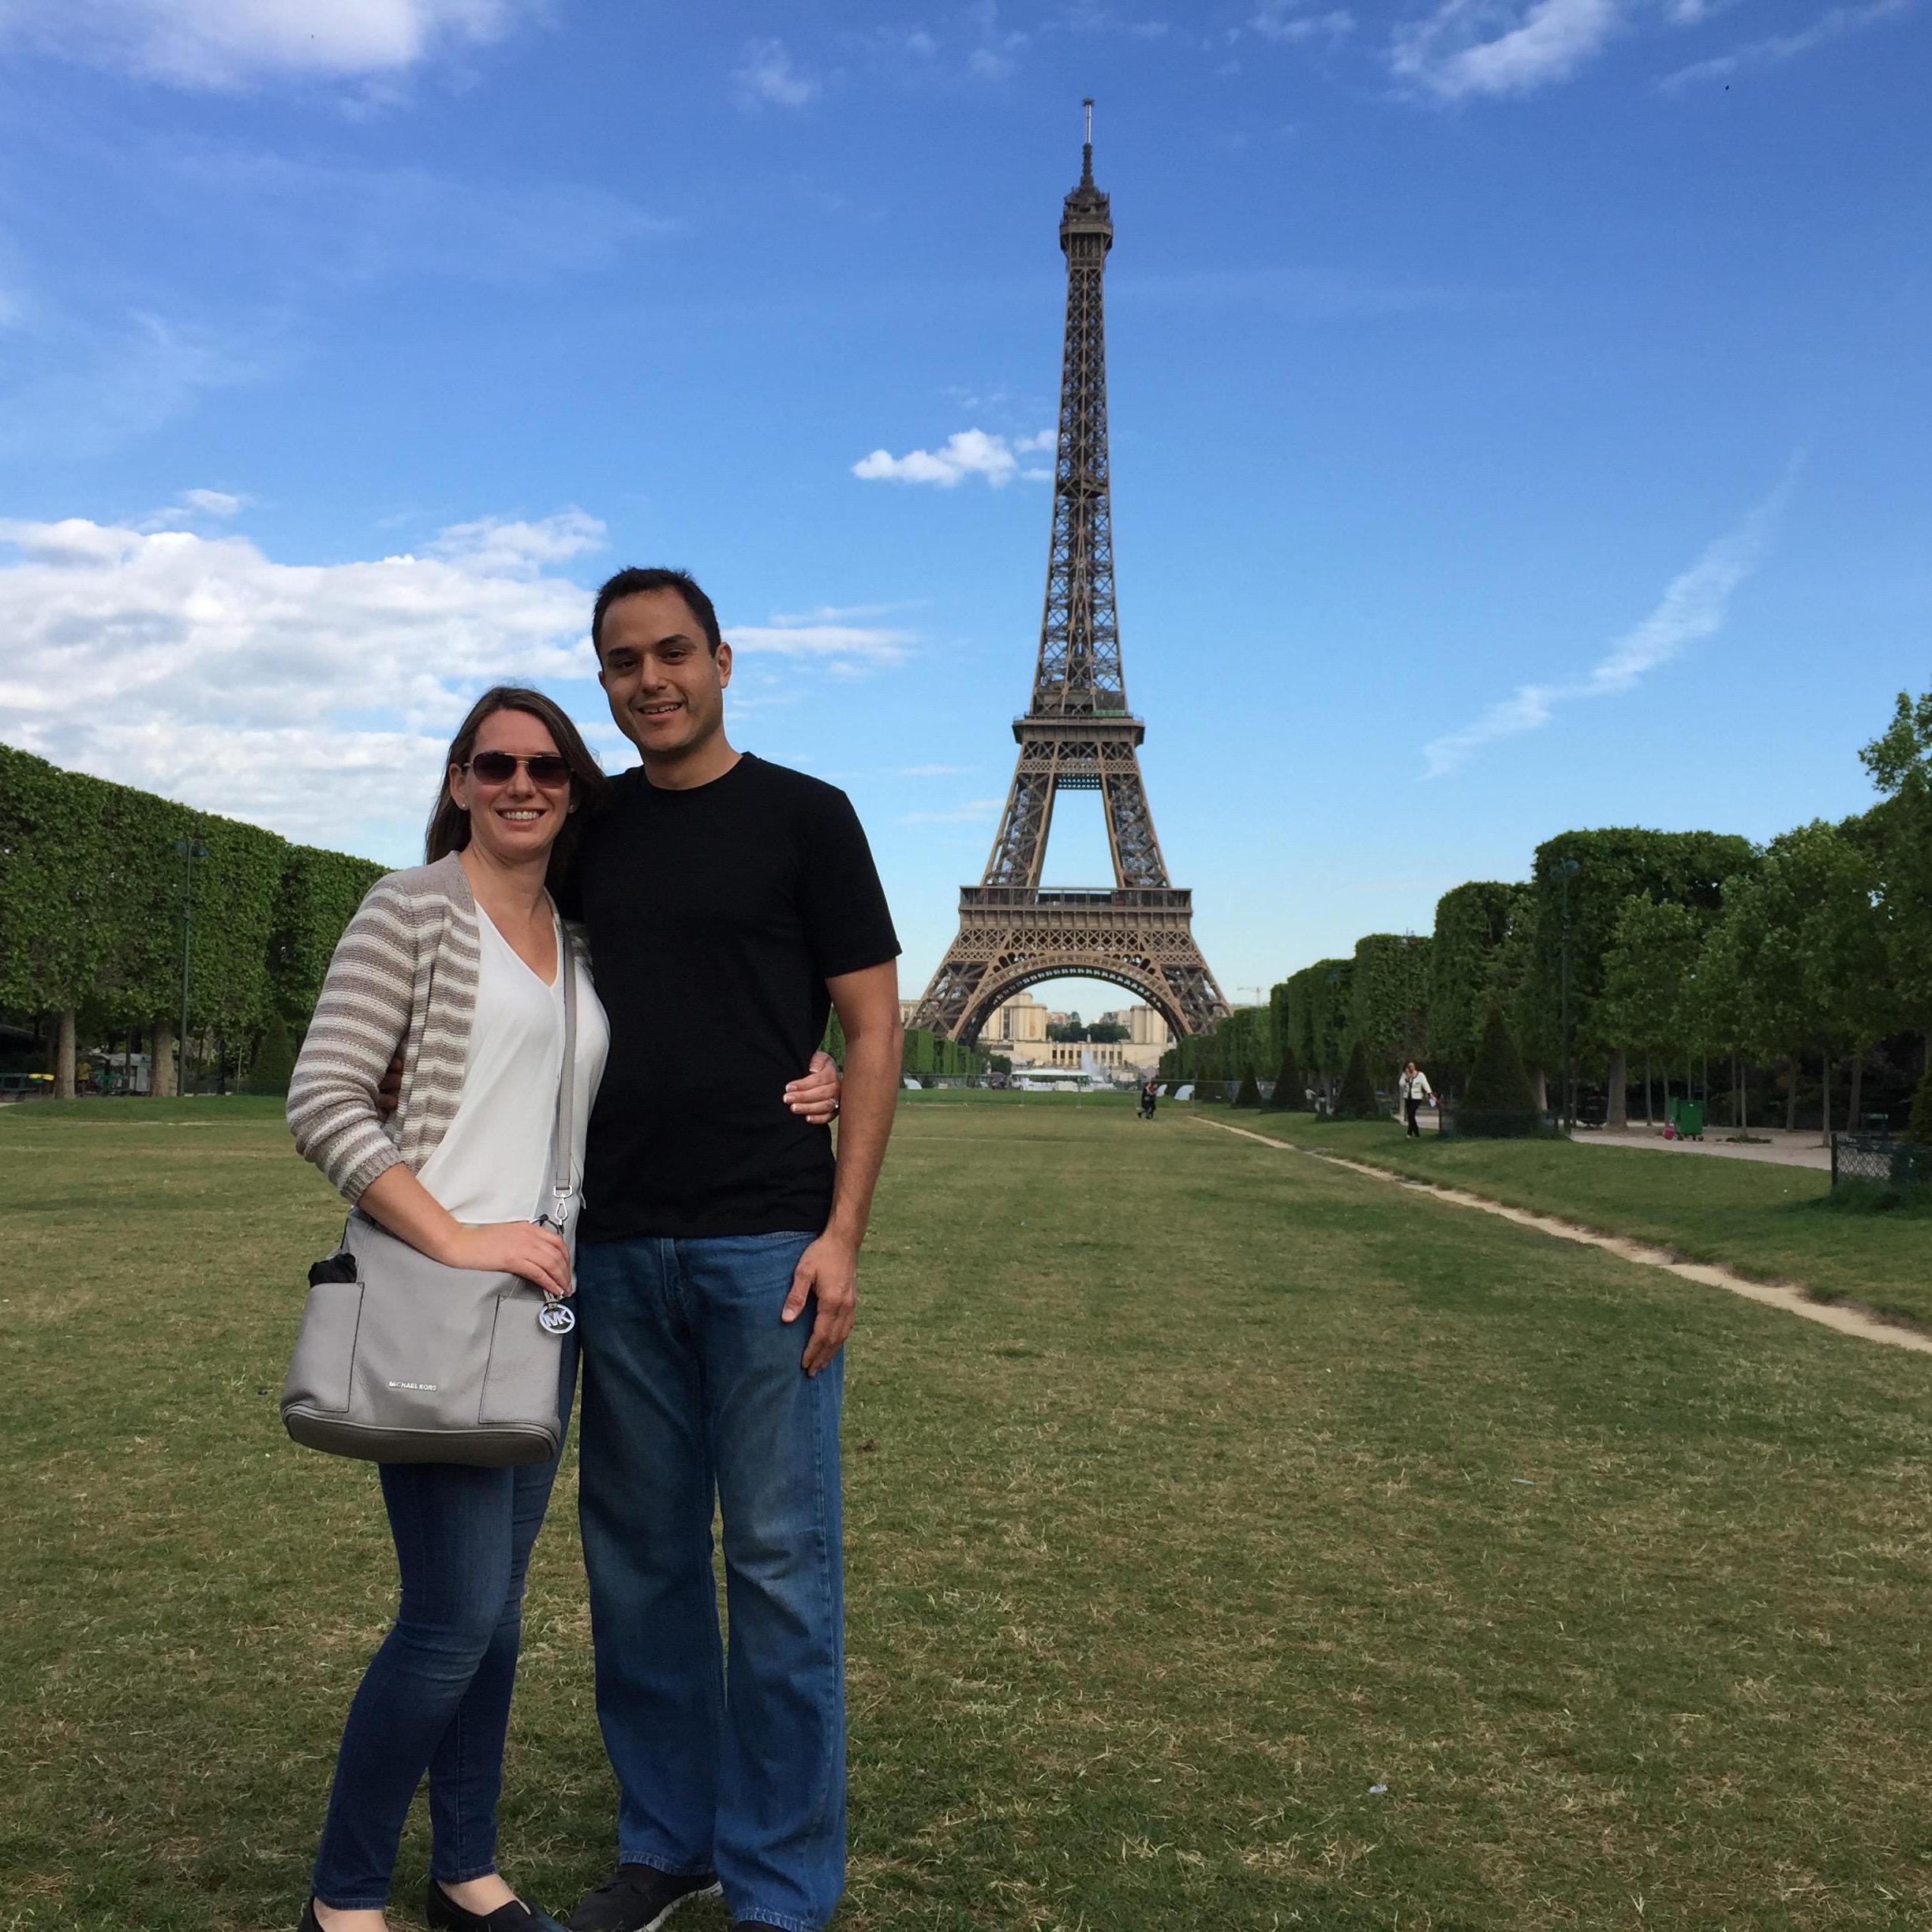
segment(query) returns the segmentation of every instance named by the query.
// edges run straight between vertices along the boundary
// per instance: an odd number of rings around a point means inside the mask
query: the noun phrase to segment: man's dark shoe
[[[568,1932],[660,1932],[679,1908],[692,1899],[718,1896],[721,1888],[714,1874],[673,1874],[643,1863],[621,1863],[611,1878],[586,1896],[565,1922]]]

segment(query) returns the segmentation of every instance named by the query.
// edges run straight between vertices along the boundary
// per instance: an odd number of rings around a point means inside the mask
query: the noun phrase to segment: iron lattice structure
[[[1145,725],[1128,710],[1117,617],[1110,512],[1103,282],[1113,234],[1109,200],[1093,181],[1090,102],[1081,180],[1065,199],[1059,238],[1068,261],[1068,288],[1050,553],[1041,636],[1031,706],[1013,725],[1019,750],[1015,774],[982,883],[961,890],[959,932],[925,992],[912,1023],[970,1044],[1002,1003],[1038,981],[1070,975],[1099,979],[1126,987],[1161,1012],[1178,1036],[1208,1028],[1230,1010],[1192,934],[1191,892],[1170,885],[1138,762]],[[1055,796],[1063,788],[1100,792],[1114,874],[1112,889],[1043,888],[1042,874]]]

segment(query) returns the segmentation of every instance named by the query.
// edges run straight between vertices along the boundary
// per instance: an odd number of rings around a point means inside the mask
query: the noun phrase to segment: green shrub
[[[1917,1087],[1904,1138],[1921,1145],[1932,1145],[1932,1053],[1928,1053],[1926,1069]]]
[[[1251,1069],[1244,1075],[1233,1103],[1234,1107],[1259,1109],[1263,1103],[1256,1075]]]
[[[1334,1112],[1336,1118],[1362,1120],[1381,1118],[1382,1114],[1368,1076],[1364,1046],[1358,1041],[1350,1051]]]
[[[262,1032],[248,1081],[249,1091],[259,1095],[286,1095],[294,1067],[295,1054],[288,1028],[279,1013],[271,1011]]]
[[[1465,1095],[1454,1110],[1451,1131],[1456,1136],[1477,1137],[1521,1137],[1538,1135],[1544,1130],[1518,1050],[1500,1010],[1492,1009],[1488,1017]]]
[[[1305,1084],[1293,1046],[1285,1044],[1270,1106],[1272,1110],[1305,1112],[1309,1110]]]
[[[1863,1215],[1895,1212],[1904,1219],[1932,1218],[1932,1187],[1910,1180],[1901,1185],[1868,1181],[1841,1182],[1813,1204],[1819,1210],[1834,1213]]]

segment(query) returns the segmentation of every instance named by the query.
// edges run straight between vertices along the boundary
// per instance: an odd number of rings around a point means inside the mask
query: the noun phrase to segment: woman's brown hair
[[[490,688],[477,700],[451,742],[444,762],[438,798],[429,817],[425,840],[426,863],[466,848],[471,839],[470,814],[455,803],[449,788],[449,768],[468,765],[482,722],[496,713],[511,710],[528,714],[543,724],[571,769],[572,806],[549,855],[545,882],[554,889],[564,875],[586,820],[602,807],[609,784],[569,717],[554,700],[534,689],[504,685]]]

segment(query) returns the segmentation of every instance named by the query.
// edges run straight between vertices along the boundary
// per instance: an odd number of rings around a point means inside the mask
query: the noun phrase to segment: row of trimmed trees
[[[30,754],[0,745],[0,1008],[51,1025],[56,1094],[73,1094],[77,1039],[148,1042],[155,1092],[174,1093],[185,955],[189,1030],[238,1059],[260,1050],[279,1064],[311,1013],[331,950],[350,914],[384,867],[346,855],[290,843],[251,825],[197,812],[152,794],[65,770]],[[183,929],[192,882],[192,917]]]
[[[229,1065],[248,1065],[252,1086],[284,1088],[337,939],[362,897],[386,868],[345,854],[293,844],[253,826],[193,811],[155,795],[66,770],[34,755],[0,744],[0,1009],[44,1023],[53,1037],[56,1095],[73,1095],[79,1042],[148,1043],[155,1094],[176,1092],[178,1036],[185,967],[189,1030]],[[970,1076],[984,1072],[988,1055],[923,1029],[907,1031],[904,1067],[913,1076]],[[836,1014],[828,1028],[829,1050],[844,1058]]]
[[[1349,957],[1318,960],[1274,987],[1267,1005],[1237,1012],[1211,1033],[1181,1041],[1163,1059],[1161,1075],[1238,1091],[1248,1076],[1320,1087],[1337,1099],[1352,1058],[1359,1054],[1370,1083],[1387,1085],[1407,1058],[1425,1061],[1437,1086],[1457,1091],[1469,1080],[1490,1017],[1500,1017],[1526,1064],[1536,1105],[1550,1106],[1563,1058],[1565,1007],[1573,1077],[1605,1091],[1608,1123],[1623,1125],[1631,1088],[1642,1086],[1647,1109],[1675,1083],[1709,1089],[1714,1062],[1742,1125],[1752,1069],[1783,1065],[1794,1112],[1801,1069],[1818,1074],[1825,1125],[1859,1120],[1864,1071],[1876,1046],[1932,1029],[1932,695],[1900,697],[1890,727],[1860,754],[1881,800],[1854,818],[1802,826],[1761,848],[1728,834],[1621,829],[1567,832],[1538,847],[1528,882],[1472,882],[1442,897],[1432,934],[1365,937]]]

